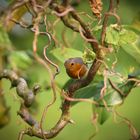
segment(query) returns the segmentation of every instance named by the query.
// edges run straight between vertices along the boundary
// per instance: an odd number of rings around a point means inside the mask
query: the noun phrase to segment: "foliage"
[[[2,79],[7,78],[11,83],[11,87],[15,87],[19,102],[20,107],[18,113],[24,123],[28,124],[28,129],[26,129],[19,134],[19,140],[22,140],[24,135],[33,136],[43,139],[49,139],[53,138],[63,130],[68,123],[74,123],[70,116],[70,109],[75,107],[80,102],[86,102],[92,104],[93,117],[92,121],[95,126],[98,124],[102,125],[114,114],[127,124],[130,130],[131,136],[134,140],[138,139],[139,135],[132,123],[126,118],[118,114],[115,107],[121,107],[133,89],[139,86],[140,82],[140,47],[139,28],[136,27],[136,19],[132,25],[126,25],[120,24],[120,18],[117,12],[119,1],[110,0],[108,11],[104,10],[105,1],[97,0],[89,0],[88,7],[83,15],[77,12],[82,4],[87,2],[75,1],[47,1],[29,0],[20,2],[12,1],[2,16],[0,23],[0,50],[2,50],[0,53],[0,91],[3,91]],[[53,108],[53,106],[57,101],[57,92],[61,93],[61,115],[57,116],[58,122],[52,123],[55,125],[48,130],[47,132],[43,126],[49,109]],[[6,98],[1,95],[0,106],[0,127],[3,127],[9,123],[9,109],[5,103]],[[70,58],[75,58],[75,61],[71,64],[77,66],[82,65],[75,73],[78,71],[78,79],[68,79],[65,68],[65,61]],[[36,109],[40,106],[39,97],[43,97],[42,93],[49,92],[53,100],[49,100],[46,106],[43,106],[43,112],[39,114],[39,119],[34,116],[32,110]],[[83,65],[87,67],[87,72],[80,78],[79,74],[82,69]],[[33,40],[27,36],[25,30],[31,31],[33,36]],[[22,38],[25,42],[21,40],[18,41],[14,40],[16,34]],[[82,64],[76,60],[77,56],[83,58],[83,64]],[[37,96],[40,87],[35,84],[40,82],[42,88]],[[24,44],[28,46],[32,46],[32,48],[24,49]],[[20,27],[14,27],[14,25],[19,26],[24,29],[17,29]],[[22,31],[26,35],[17,34]],[[46,99],[45,98],[40,101],[44,101],[42,104],[44,105]],[[114,24],[112,17],[116,20]],[[91,17],[90,12],[94,13]],[[32,45],[28,43],[32,41]],[[45,47],[41,47],[43,43]],[[17,45],[11,45],[12,43]],[[8,32],[10,36],[9,39]]]

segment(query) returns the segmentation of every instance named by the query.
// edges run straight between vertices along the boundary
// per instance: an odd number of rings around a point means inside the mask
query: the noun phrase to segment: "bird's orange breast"
[[[80,79],[81,78],[85,75],[87,71],[87,66],[83,63],[84,62],[80,60],[82,59],[76,58],[72,58],[70,59],[65,62],[65,66],[67,74],[72,78],[76,79]]]

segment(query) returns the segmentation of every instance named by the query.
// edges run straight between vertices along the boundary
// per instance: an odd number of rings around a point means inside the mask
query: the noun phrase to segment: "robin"
[[[66,69],[67,74],[72,78],[75,79],[80,79],[84,77],[87,73],[88,69],[86,64],[83,62],[82,58],[78,57],[74,57],[76,58],[69,58],[69,59],[65,61],[64,65]]]

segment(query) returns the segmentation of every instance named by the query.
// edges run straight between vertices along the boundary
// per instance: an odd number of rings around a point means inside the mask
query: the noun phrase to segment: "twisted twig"
[[[120,118],[123,120],[118,123],[126,123],[124,124],[128,125],[132,138],[132,140],[139,140],[140,139],[140,135],[137,131],[135,127],[134,127],[132,123],[129,119],[125,117],[116,110],[116,108],[114,108],[113,112],[114,112],[116,116],[120,117]]]
[[[45,108],[41,118],[40,125],[37,129],[30,127],[27,131],[23,131],[23,133],[21,133],[21,140],[24,134],[26,134],[31,136],[35,136],[43,139],[47,139],[55,137],[70,121],[70,104],[76,91],[81,88],[86,86],[89,85],[94,78],[98,70],[102,63],[103,59],[103,58],[100,52],[99,42],[98,41],[89,28],[86,24],[77,13],[76,10],[68,9],[65,8],[68,6],[68,3],[63,5],[64,4],[60,5],[59,4],[54,2],[54,1],[49,0],[50,4],[46,3],[47,7],[42,5],[43,9],[47,8],[48,6],[55,11],[60,18],[67,27],[72,29],[73,31],[80,32],[82,37],[89,43],[90,43],[93,50],[96,54],[96,57],[93,62],[88,72],[87,76],[83,79],[79,79],[74,82],[67,87],[67,92],[66,94],[67,96],[62,104],[62,112],[61,116],[59,120],[55,125],[55,126],[48,131],[44,131],[42,125],[48,109],[54,102],[56,98],[56,94],[54,78],[53,74],[50,67],[49,66],[46,62],[37,55],[37,47],[38,35],[43,34],[47,35],[49,38],[49,42],[51,39],[50,34],[47,33],[49,32],[40,32],[39,29],[39,23],[44,15],[45,10],[39,11],[39,13],[36,13],[38,17],[34,17],[34,23],[33,28],[30,28],[34,33],[33,48],[34,56],[37,62],[38,62],[46,68],[49,74],[51,82],[51,87],[53,91],[53,99]],[[32,126],[32,124],[29,120],[30,116],[26,116],[23,114],[26,114],[26,110],[23,111],[25,112],[20,115],[22,115],[24,120],[31,126]],[[75,27],[66,17],[67,15],[69,16],[79,24],[79,26]],[[102,35],[103,39],[101,40],[104,40],[104,35],[106,31],[107,21],[108,20],[104,20],[105,22],[102,29],[103,33]],[[46,55],[46,50],[48,46],[48,43],[44,49],[44,56],[47,61],[48,62],[57,68],[57,66],[52,63],[48,61],[48,59]],[[110,0],[110,6],[111,8],[113,4],[113,0]],[[35,8],[39,8],[35,6],[39,6],[36,3],[33,8],[36,10]],[[109,17],[112,14],[108,14]],[[110,7],[111,11],[112,13],[112,7],[111,9]],[[80,30],[79,29],[80,26]]]
[[[115,7],[116,8],[114,4],[114,1],[116,0],[110,0],[110,4],[108,10],[109,11],[105,13],[103,21],[103,25],[101,35],[101,45],[104,46],[105,37],[107,25],[108,24],[108,20],[110,16],[114,16],[117,20],[117,23],[120,24],[120,18],[116,13]],[[118,5],[119,1],[117,0],[117,2],[116,6],[118,7]]]
[[[75,10],[71,7],[66,8],[68,9],[64,9],[66,10],[60,13],[55,11],[52,12],[59,17],[62,17],[68,14],[70,12]]]
[[[66,100],[70,101],[71,102],[85,102],[97,105],[99,105],[98,102],[97,102],[93,100],[81,98],[74,98],[67,96],[66,92],[63,90],[61,93],[62,97]]]

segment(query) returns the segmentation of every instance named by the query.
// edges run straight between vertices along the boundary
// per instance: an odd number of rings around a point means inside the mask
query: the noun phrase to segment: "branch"
[[[55,11],[53,13],[57,15],[58,17],[62,17],[68,14],[70,12],[75,10],[71,7],[68,7],[66,10],[60,13],[59,13]]]
[[[30,107],[33,103],[35,101],[35,97],[37,90],[38,92],[39,86],[36,90],[36,85],[33,89],[29,89],[29,88],[26,81],[22,78],[21,77],[17,77],[19,76],[14,72],[10,70],[5,70],[1,73],[0,74],[0,80],[2,80],[4,78],[9,79],[11,82],[11,88],[16,87],[16,91],[18,95],[19,96],[23,99],[24,103],[24,104],[26,107]]]
[[[66,99],[65,99],[63,103],[62,104],[62,112],[61,116],[59,120],[55,125],[54,127],[47,131],[43,131],[42,124],[45,117],[46,111],[50,105],[54,103],[56,95],[55,91],[55,87],[54,78],[51,70],[47,63],[37,55],[37,38],[40,33],[39,28],[39,23],[45,12],[41,11],[41,13],[37,13],[37,17],[35,17],[34,26],[34,28],[29,28],[36,34],[34,35],[33,48],[35,58],[38,62],[46,67],[49,73],[51,81],[51,87],[53,91],[54,95],[54,100],[46,107],[44,112],[40,123],[41,125],[38,127],[32,127],[38,125],[38,123],[33,119],[28,110],[28,106],[25,103],[28,101],[26,101],[24,96],[22,96],[18,95],[23,98],[24,101],[24,106],[21,106],[21,108],[19,114],[23,119],[27,123],[31,126],[26,130],[21,132],[19,136],[19,140],[22,139],[24,134],[30,135],[31,136],[35,136],[44,139],[49,139],[55,137],[66,125],[70,123],[70,111],[71,105],[70,107],[71,101]],[[72,98],[77,90],[90,84],[94,78],[98,70],[102,63],[103,58],[100,53],[100,49],[98,41],[94,35],[92,35],[92,33],[86,24],[80,17],[75,10],[67,10],[68,5],[66,8],[64,5],[58,5],[57,3],[53,2],[50,1],[49,5],[47,2],[47,6],[48,6],[56,12],[60,17],[63,22],[67,27],[72,29],[73,31],[80,32],[81,34],[90,44],[93,50],[96,54],[96,57],[91,66],[86,77],[82,79],[77,80],[68,86],[67,91],[67,97]],[[71,16],[72,19],[76,21],[79,25],[78,27],[75,27],[67,18],[67,16]],[[15,84],[16,88],[19,84],[18,82],[17,84],[17,79],[19,80],[18,76],[14,81],[10,81]],[[20,82],[25,84],[28,90],[26,91],[30,91],[26,82],[22,79]],[[46,46],[44,49],[44,56],[47,56],[46,55]],[[33,100],[35,99],[32,99],[30,105],[32,105]],[[9,79],[12,80],[13,78],[10,79],[10,75],[8,78]],[[19,92],[23,94],[23,95],[26,93]],[[79,31],[79,26],[80,26],[80,30]],[[46,6],[43,7],[47,8]]]
[[[140,139],[140,135],[137,131],[135,127],[134,127],[132,123],[129,119],[125,117],[116,110],[116,109],[115,107],[113,111],[114,113],[114,114],[120,118],[121,119],[123,120],[119,123],[125,123],[127,126],[128,124],[128,126],[131,136],[132,139],[130,140],[139,140]]]
[[[118,15],[116,13],[116,9],[115,9],[118,5],[119,1],[117,0],[116,7],[113,5],[115,5],[114,2],[116,0],[110,0],[110,3],[108,11],[105,13],[104,17],[102,30],[101,35],[101,45],[104,46],[105,37],[107,25],[108,24],[109,16],[113,16],[117,19],[117,23],[120,24],[120,19]]]
[[[88,27],[80,17],[77,13],[76,10],[72,10],[67,13],[68,14],[73,18],[73,19],[79,23],[83,30],[83,35],[88,39],[93,41],[88,42],[90,43],[92,48],[95,52],[95,53],[99,53],[99,48],[98,41],[95,36],[93,36],[89,28]],[[72,22],[68,20],[70,19],[67,18],[67,15],[65,15],[61,17],[61,19],[65,25],[66,26],[69,28],[70,28],[74,31],[79,32],[79,27],[74,26]],[[52,3],[50,6],[50,8],[57,12],[57,13],[61,13],[65,11],[66,11],[66,7],[65,7],[61,5],[55,4],[57,3]]]
[[[77,90],[88,85],[93,80],[95,75],[99,68],[102,63],[99,59],[102,59],[98,52],[99,50],[98,42],[94,36],[93,37],[90,31],[87,27],[86,25],[80,18],[75,11],[70,11],[69,14],[71,14],[73,18],[79,22],[84,31],[83,32],[83,33],[87,38],[95,40],[94,42],[89,42],[94,50],[97,52],[97,57],[94,61],[88,73],[86,78],[85,79],[81,79],[76,81],[70,85],[69,84],[68,89],[67,93],[68,97],[73,97],[76,90]],[[70,105],[71,101],[65,100],[64,101],[62,105],[62,112],[61,116],[59,120],[53,128],[52,128],[48,131],[43,131],[43,132],[43,137],[42,135],[42,131],[40,130],[37,131],[31,128],[30,127],[26,133],[27,134],[31,136],[35,136],[40,138],[44,138],[44,136],[48,139],[55,137],[69,122],[70,124]],[[53,8],[57,11],[56,12],[60,13],[63,12],[65,8],[56,4],[55,3]],[[69,24],[64,24],[69,27],[75,30],[72,25],[68,22],[67,23]],[[65,21],[63,17],[61,17],[62,21],[64,20]],[[52,5],[51,6],[52,8]],[[78,31],[79,33],[79,30]]]
[[[99,105],[98,102],[95,101],[91,99],[79,98],[74,98],[67,96],[65,91],[63,90],[61,93],[62,97],[66,100],[67,100],[71,102],[85,102],[97,105]]]
[[[108,78],[109,83],[114,90],[118,92],[121,96],[127,96],[122,92],[124,91],[122,91],[109,79]]]

